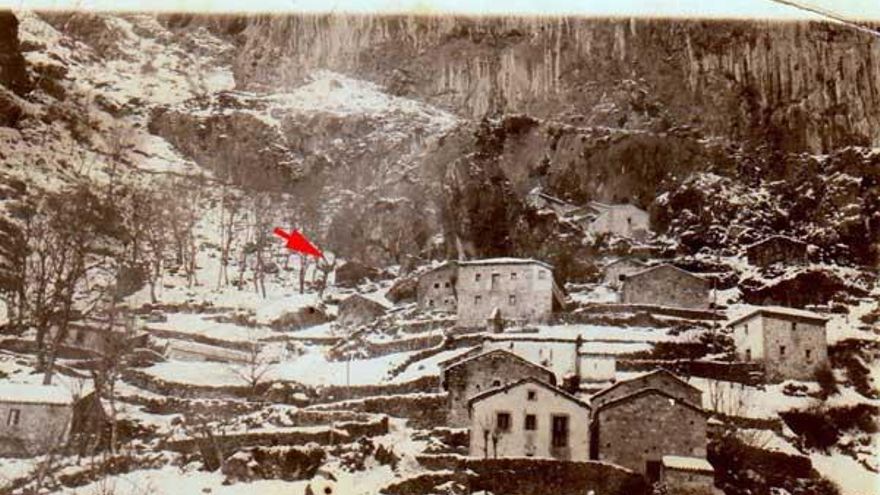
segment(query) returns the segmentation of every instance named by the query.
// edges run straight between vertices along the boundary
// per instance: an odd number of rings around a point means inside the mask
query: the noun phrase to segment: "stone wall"
[[[662,476],[664,484],[670,495],[718,495],[723,492],[714,488],[714,474],[699,472],[680,470],[675,470],[664,468]]]
[[[419,307],[423,309],[431,309],[449,312],[455,312],[456,308],[456,265],[447,265],[421,275],[418,281],[417,296]]]
[[[448,413],[448,420],[447,425],[451,427],[462,427],[469,426],[468,401],[475,395],[493,388],[531,377],[550,383],[555,383],[555,377],[552,372],[541,369],[503,352],[495,352],[467,361],[447,370],[444,381],[448,394],[446,406]]]
[[[702,411],[687,406],[660,393],[646,393],[636,397],[609,405],[597,410],[594,422],[594,443],[597,449],[598,460],[614,463],[641,473],[646,473],[647,461],[660,462],[663,455],[673,455],[706,458],[707,432],[706,419]]]
[[[760,243],[750,246],[747,250],[747,256],[750,264],[758,266],[768,266],[779,262],[783,262],[789,264],[801,264],[807,261],[807,253],[806,244],[794,240],[778,237],[772,237]]]
[[[439,425],[446,424],[446,394],[435,394],[422,393],[414,394],[372,397],[327,404],[312,406],[315,410],[324,410],[343,409],[353,411],[383,414],[393,417],[408,419],[408,424],[415,428],[429,428]]]
[[[621,275],[626,275],[644,269],[645,265],[643,263],[633,260],[622,260],[608,265],[603,272],[603,282],[606,286],[613,287],[619,287],[621,280]]]
[[[420,464],[428,469],[458,472],[471,472],[477,476],[468,482],[468,493],[476,493],[482,490],[492,493],[508,495],[527,495],[544,494],[565,495],[583,495],[591,492],[604,495],[643,495],[648,492],[642,477],[622,467],[600,462],[581,462],[544,459],[477,459],[451,455],[435,456],[422,455],[417,457]]]
[[[653,304],[657,305],[700,309],[709,307],[709,284],[704,280],[681,272],[671,267],[653,269],[652,271],[628,277],[623,285],[621,301],[628,304]]]
[[[825,325],[816,325],[761,316],[764,335],[764,353],[762,357],[766,370],[766,376],[769,381],[781,381],[786,379],[805,380],[813,380],[815,372],[818,368],[828,363]]]

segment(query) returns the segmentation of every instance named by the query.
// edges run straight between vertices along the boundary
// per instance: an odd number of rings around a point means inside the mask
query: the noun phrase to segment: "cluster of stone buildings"
[[[469,455],[482,458],[517,457],[536,457],[578,461],[595,460],[613,463],[643,474],[650,482],[663,481],[671,489],[684,486],[698,493],[714,493],[714,472],[706,459],[707,415],[702,408],[702,392],[666,370],[658,370],[615,383],[583,400],[557,386],[556,373],[504,349],[471,350],[441,363],[441,388],[447,393],[449,426],[469,428]]]

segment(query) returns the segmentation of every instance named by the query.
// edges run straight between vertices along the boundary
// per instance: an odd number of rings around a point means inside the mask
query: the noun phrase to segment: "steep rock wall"
[[[214,19],[210,25],[227,33],[233,25],[240,47],[234,64],[238,85],[251,89],[285,88],[316,68],[329,68],[379,82],[397,94],[417,96],[466,116],[520,112],[541,117],[581,119],[585,124],[635,128],[690,124],[736,139],[751,139],[785,150],[824,151],[847,144],[880,145],[880,39],[836,25],[812,22],[775,23],[771,22],[499,17],[467,18],[419,16],[388,17],[315,15],[307,16],[253,16],[242,30],[240,18],[229,17],[221,30]],[[656,119],[630,119],[614,111],[622,108]]]

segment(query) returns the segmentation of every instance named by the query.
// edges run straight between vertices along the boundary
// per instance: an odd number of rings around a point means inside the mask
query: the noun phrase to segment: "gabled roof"
[[[464,351],[446,359],[442,360],[437,363],[439,367],[443,367],[450,363],[454,361],[458,361],[466,357],[475,355],[483,352],[483,349],[478,346],[476,347],[472,347]]]
[[[746,250],[749,250],[755,247],[765,244],[769,242],[776,242],[783,241],[803,246],[805,247],[806,243],[800,240],[787,236],[777,234],[765,238],[750,244],[745,247]]]
[[[481,265],[520,265],[537,264],[552,270],[553,266],[543,261],[527,258],[505,257],[498,257],[494,258],[489,258],[470,260],[458,261],[457,263],[462,266]]]
[[[607,263],[603,266],[603,270],[617,264],[626,262],[645,267],[647,266],[646,263],[638,259],[634,258],[625,257],[621,257]]]
[[[648,388],[643,388],[632,393],[610,401],[600,405],[596,408],[597,412],[601,410],[607,409],[628,401],[647,395],[652,394],[661,395],[673,400],[677,403],[681,404],[688,408],[699,412],[704,415],[708,415],[708,413],[700,407],[681,398],[672,395],[667,392],[657,388],[650,387]]]
[[[451,370],[460,366],[479,360],[483,359],[492,355],[502,355],[508,358],[513,359],[546,373],[555,381],[555,373],[551,370],[519,356],[505,349],[493,349],[461,360],[449,366],[446,370],[447,374]]]
[[[765,316],[788,320],[805,321],[811,323],[824,325],[830,319],[815,312],[780,306],[763,306],[754,309],[745,314],[734,319],[727,323],[728,327],[732,326],[759,316]]]
[[[703,393],[700,389],[692,385],[675,374],[664,368],[657,368],[657,369],[626,380],[621,380],[606,388],[595,393],[591,398],[591,400],[603,395],[621,385],[644,379],[646,377],[658,374],[665,374],[682,384],[691,389]]]
[[[655,265],[636,272],[632,273],[627,276],[627,280],[644,276],[662,270],[667,270],[671,269],[678,273],[683,274],[692,278],[708,283],[704,278],[698,275],[680,268],[668,263],[662,263],[664,264]]]
[[[360,293],[356,293],[351,295],[344,299],[341,303],[345,303],[350,300],[357,299],[364,300],[364,301],[381,307],[386,310],[394,306],[383,300],[384,298],[375,297],[371,297]]]
[[[714,468],[706,459],[696,457],[667,455],[662,457],[662,463],[664,467],[668,469],[689,471],[710,473],[714,473]]]
[[[528,377],[509,384],[491,389],[471,397],[468,401],[469,408],[473,407],[474,403],[503,392],[506,392],[514,388],[527,384],[531,384],[538,385],[551,391],[591,411],[591,406],[587,403],[583,401],[563,390],[555,386],[532,377]]]
[[[7,382],[0,382],[0,403],[40,404],[51,405],[70,405],[73,401],[70,391],[58,386],[34,384],[26,384]]]

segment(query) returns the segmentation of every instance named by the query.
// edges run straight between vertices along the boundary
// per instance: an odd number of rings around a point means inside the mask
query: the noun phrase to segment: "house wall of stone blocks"
[[[490,264],[463,264],[459,266],[457,289],[458,302],[457,313],[459,326],[483,326],[496,308],[500,311],[502,319],[510,321],[538,321],[547,317],[552,313],[553,291],[553,277],[551,269],[542,263],[528,263]]]
[[[663,266],[634,273],[628,276],[622,286],[621,302],[629,304],[645,304],[689,308],[708,308],[710,288],[708,281],[670,266]]]

